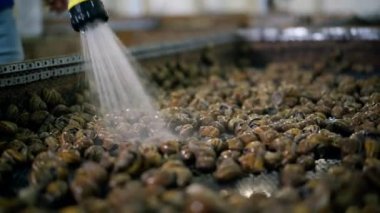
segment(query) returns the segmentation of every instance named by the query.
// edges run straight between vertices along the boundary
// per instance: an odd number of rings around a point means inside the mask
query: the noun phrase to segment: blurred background
[[[124,43],[130,46],[177,40],[205,34],[215,33],[245,27],[274,27],[309,26],[380,26],[380,0],[257,0],[182,0],[178,1],[168,0],[103,0],[104,4],[110,15],[110,24]],[[76,53],[80,51],[79,35],[71,29],[67,12],[57,14],[48,10],[42,0],[16,0],[15,14],[19,31],[23,38],[23,45],[26,59]]]

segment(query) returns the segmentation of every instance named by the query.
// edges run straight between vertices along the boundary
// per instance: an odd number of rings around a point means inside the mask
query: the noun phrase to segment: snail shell
[[[221,161],[218,165],[216,170],[213,174],[216,180],[224,182],[233,180],[239,177],[243,174],[243,172],[241,168],[232,158],[228,158]]]

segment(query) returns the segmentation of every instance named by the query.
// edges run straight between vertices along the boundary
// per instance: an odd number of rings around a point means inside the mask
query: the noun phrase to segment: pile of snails
[[[74,97],[68,98],[54,89],[47,89],[29,94],[24,102],[2,104],[0,118],[0,211],[35,211],[40,212],[56,210],[63,212],[242,212],[321,212],[380,212],[380,77],[373,75],[367,78],[357,79],[351,74],[355,69],[348,72],[334,64],[324,66],[317,64],[310,70],[293,63],[272,63],[262,69],[252,67],[222,66],[208,57],[202,59],[201,66],[179,62],[169,63],[152,71],[152,79],[161,82],[162,89],[156,99],[165,126],[176,137],[165,139],[152,137],[155,133],[148,128],[153,118],[133,110],[122,115],[106,118],[100,115],[96,104],[92,104],[89,90],[75,91]],[[257,184],[258,180],[268,174],[276,174],[275,179],[276,190],[264,191],[265,187]],[[308,175],[316,171],[320,160],[332,160],[336,162],[317,177]]]

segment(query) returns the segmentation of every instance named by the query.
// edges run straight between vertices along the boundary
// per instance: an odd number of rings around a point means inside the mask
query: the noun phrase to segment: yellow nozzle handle
[[[69,0],[68,5],[68,10],[70,10],[70,9],[78,4],[82,3],[83,2],[88,0]]]

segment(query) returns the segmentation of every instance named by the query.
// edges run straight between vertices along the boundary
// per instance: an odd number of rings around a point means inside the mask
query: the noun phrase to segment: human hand
[[[47,4],[48,5],[50,10],[56,12],[62,12],[66,10],[67,10],[67,4],[68,4],[67,0],[45,0]]]

